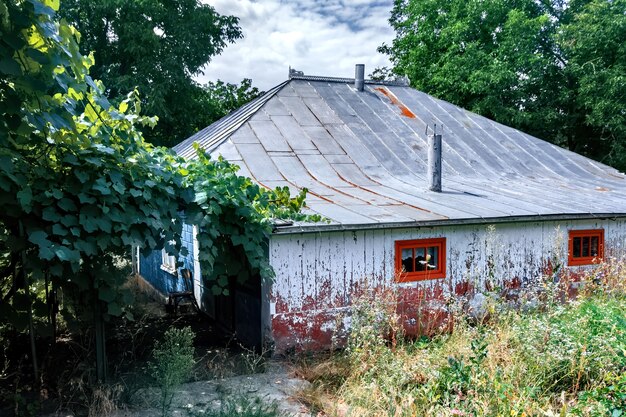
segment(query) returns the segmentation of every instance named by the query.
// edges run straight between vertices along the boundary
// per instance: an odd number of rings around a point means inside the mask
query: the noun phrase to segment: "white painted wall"
[[[486,225],[472,225],[402,229],[381,229],[375,230],[294,234],[279,234],[271,236],[269,256],[276,275],[271,291],[269,311],[272,315],[277,313],[318,310],[345,306],[349,301],[351,288],[362,281],[393,283],[395,263],[394,242],[400,240],[445,237],[447,248],[447,277],[442,280],[422,281],[418,283],[394,284],[400,286],[431,287],[435,284],[443,284],[444,289],[451,291],[458,282],[469,281],[479,290],[485,287],[485,278],[491,273],[496,285],[518,278],[526,283],[539,277],[547,259],[557,256],[567,261],[567,232],[571,229],[588,229],[603,228],[605,232],[605,249],[607,255],[623,255],[626,248],[626,218],[591,221],[533,222],[498,224],[493,229]],[[487,259],[493,257],[495,269],[489,270]]]

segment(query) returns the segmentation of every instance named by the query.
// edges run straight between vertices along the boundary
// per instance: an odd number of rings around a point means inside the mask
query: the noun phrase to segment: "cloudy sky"
[[[366,67],[366,75],[371,73],[375,67],[389,65],[387,58],[377,52],[376,48],[384,42],[390,43],[394,34],[387,21],[394,0],[202,0],[214,7],[219,13],[238,16],[245,37],[229,46],[206,67],[204,76],[197,77],[199,82],[220,79],[227,82],[238,83],[244,78],[251,78],[256,86],[264,91],[287,79],[289,66],[310,75],[319,75],[343,77],[354,77],[354,64],[363,63]]]

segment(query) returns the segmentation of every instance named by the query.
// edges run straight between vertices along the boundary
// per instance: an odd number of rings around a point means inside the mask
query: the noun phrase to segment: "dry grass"
[[[88,409],[88,417],[105,417],[111,415],[113,412],[118,410],[118,406],[123,389],[122,385],[117,384],[113,385],[101,385],[93,389]]]
[[[380,323],[391,323],[383,318],[389,308],[376,310],[376,303],[366,299],[357,302],[356,313],[367,320],[353,320],[359,327],[353,330],[346,350],[317,360],[300,364],[297,372],[313,384],[302,393],[300,398],[327,416],[575,416],[626,415],[626,268],[623,263],[610,260],[589,273],[583,279],[584,284],[578,299],[561,304],[563,288],[548,289],[553,295],[541,294],[542,301],[533,312],[522,312],[501,307],[488,323],[477,324],[459,317],[452,333],[416,341],[399,340],[395,346],[385,338],[389,333],[386,328],[366,325],[368,318],[377,317]]]

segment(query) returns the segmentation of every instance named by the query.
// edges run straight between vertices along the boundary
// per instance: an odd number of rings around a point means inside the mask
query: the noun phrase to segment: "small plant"
[[[626,371],[618,375],[613,374],[609,374],[601,386],[589,391],[585,391],[580,394],[580,402],[577,407],[573,410],[576,415],[587,415],[596,416],[605,415],[619,417],[626,416]]]
[[[242,396],[238,396],[224,399],[220,402],[219,408],[215,410],[209,409],[204,410],[200,409],[188,408],[187,411],[189,417],[278,417],[282,415],[278,410],[278,404],[274,401],[267,404],[262,398],[256,397],[250,398]]]
[[[152,370],[152,375],[155,379],[161,390],[160,408],[163,417],[169,415],[172,401],[175,389],[187,379],[194,365],[194,354],[193,341],[195,336],[193,332],[188,326],[182,329],[171,328],[164,333],[163,341],[156,343],[152,353],[153,359],[151,364]]]
[[[260,352],[257,353],[254,349],[250,349],[239,343],[240,350],[242,348],[241,357],[245,365],[244,372],[251,374],[263,372],[265,371],[266,359],[269,353],[269,349],[265,348]]]
[[[88,417],[100,417],[109,416],[110,414],[118,409],[117,405],[119,402],[123,389],[121,385],[118,384],[114,385],[104,385],[96,386],[93,390],[88,410]]]

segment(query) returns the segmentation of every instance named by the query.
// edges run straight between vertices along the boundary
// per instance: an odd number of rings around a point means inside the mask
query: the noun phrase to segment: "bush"
[[[153,359],[151,363],[152,374],[161,390],[161,412],[164,417],[168,415],[170,410],[175,388],[181,385],[188,377],[194,365],[194,354],[193,341],[195,336],[193,332],[188,326],[182,329],[171,328],[164,333],[163,341],[156,343],[152,353]]]

